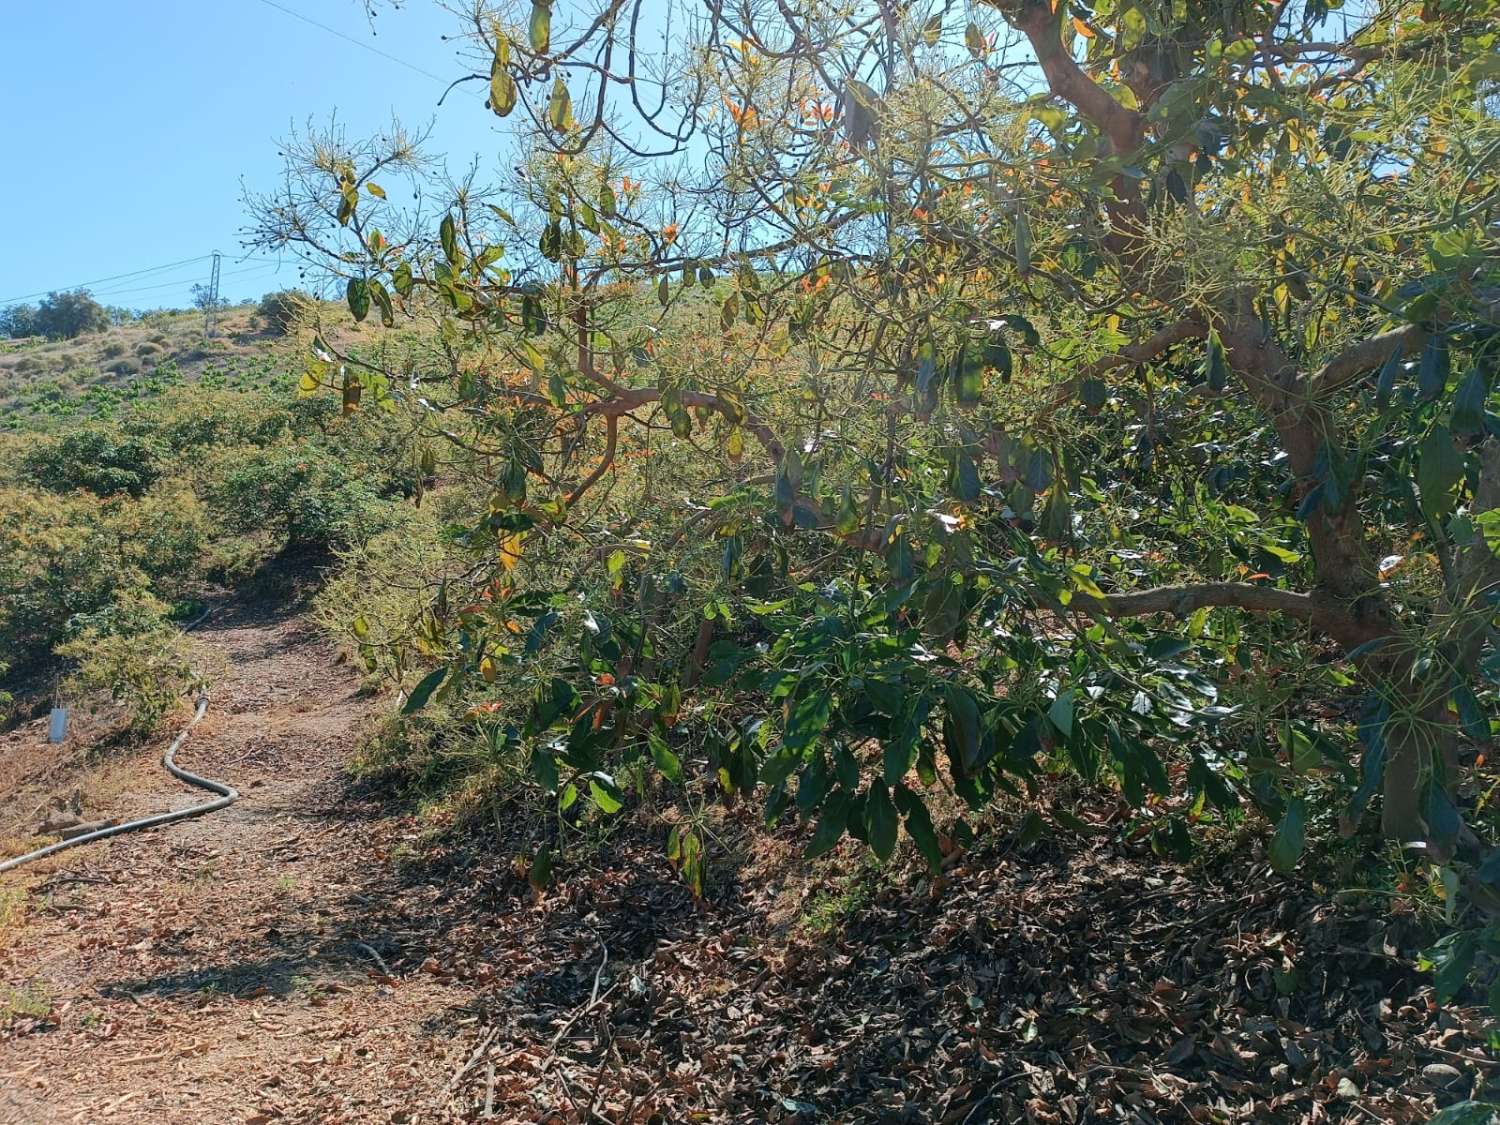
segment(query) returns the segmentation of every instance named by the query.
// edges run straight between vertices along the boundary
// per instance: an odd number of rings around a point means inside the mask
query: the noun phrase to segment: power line
[[[260,2],[358,47],[440,83],[446,84],[447,80],[423,68],[373,46],[272,0],[260,0]]]
[[[212,257],[212,253],[174,262],[127,272],[103,278],[57,286],[18,296],[0,299],[0,306],[47,295],[55,292],[66,292],[114,281],[126,280],[206,261]],[[236,264],[247,261],[280,265],[287,264],[277,259],[247,256],[236,260]],[[133,286],[125,289],[103,290],[92,294],[98,297],[114,293],[138,291]],[[168,286],[149,286],[145,288],[164,288]]]
[[[0,299],[0,304],[7,304],[47,295],[53,292],[61,292],[162,271],[180,266],[207,260],[211,255],[205,254],[196,257],[103,278],[81,282],[66,286],[55,287],[17,296]]]
[[[92,295],[96,297],[109,297],[113,298],[166,289],[185,288],[197,283],[201,279],[201,274],[191,276],[160,284],[141,287],[135,287],[119,290],[106,290]],[[268,272],[268,265],[258,265],[243,270],[225,271],[223,277],[227,278],[252,274],[263,274]]]

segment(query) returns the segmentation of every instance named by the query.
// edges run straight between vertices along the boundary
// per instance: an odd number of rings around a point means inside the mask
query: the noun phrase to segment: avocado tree
[[[1158,833],[1173,845],[1199,810],[1251,800],[1278,825],[1270,853],[1278,868],[1295,864],[1310,816],[1336,812],[1351,833],[1378,795],[1381,827],[1487,897],[1485,847],[1466,819],[1466,768],[1492,739],[1494,596],[1500,576],[1500,420],[1487,409],[1500,347],[1496,3],[1444,0],[1349,5],[1159,0],[820,3],[755,0],[690,5],[538,2],[466,8],[466,28],[489,111],[515,123],[523,157],[496,191],[450,181],[432,225],[389,199],[381,179],[423,169],[404,135],[353,144],[327,134],[293,147],[285,188],[255,200],[257,241],[298,251],[342,275],[355,319],[430,319],[437,347],[348,351],[320,336],[303,387],[337,386],[347,407],[406,402],[485,488],[463,538],[479,556],[460,598],[445,580],[422,623],[424,649],[449,658],[414,689],[408,707],[534,669],[540,651],[565,642],[567,656],[534,676],[532,709],[507,728],[549,793],[618,806],[610,762],[643,755],[675,781],[688,729],[727,794],[764,787],[771,814],[815,818],[814,851],[852,833],[887,855],[901,826],[936,863],[929,793],[949,786],[973,806],[1033,784],[1043,762],[1061,758],[1089,778],[1112,772],[1133,803],[1186,793]],[[626,451],[691,460],[714,491],[659,514],[649,542],[611,491]],[[1263,701],[1280,690],[1291,651],[1317,670],[1296,682],[1359,701],[1359,750]],[[580,616],[571,585],[528,587],[527,560],[562,552],[597,579]],[[711,543],[715,566],[684,575],[673,552]],[[700,840],[681,832],[673,856],[701,879]]]

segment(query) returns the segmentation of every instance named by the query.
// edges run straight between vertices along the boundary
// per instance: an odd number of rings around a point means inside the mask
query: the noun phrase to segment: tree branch
[[[1092,615],[1113,618],[1146,616],[1163,613],[1184,616],[1204,607],[1232,607],[1254,612],[1277,612],[1312,625],[1350,650],[1375,639],[1380,635],[1352,615],[1322,596],[1251,584],[1215,582],[1159,587],[1133,592],[1109,595],[1103,600],[1085,595],[1075,595],[1069,605]]]
[[[599,465],[567,496],[566,505],[570,508],[578,501],[585,492],[602,478],[614,462],[618,435],[618,414],[606,415],[606,447]]]
[[[1105,89],[1088,76],[1063,46],[1059,33],[1059,23],[1052,6],[1042,0],[1025,0],[1019,8],[991,0],[1001,9],[1007,20],[1027,37],[1052,92],[1070,103],[1108,137],[1115,152],[1124,155],[1139,146],[1141,135],[1141,115],[1125,107]]]
[[[1426,331],[1418,325],[1409,325],[1362,340],[1331,359],[1313,376],[1311,387],[1314,397],[1324,396],[1347,385],[1369,370],[1379,367],[1399,348],[1403,356],[1412,354],[1420,350],[1426,338]]]
[[[1203,321],[1195,316],[1189,316],[1159,330],[1145,339],[1098,358],[1083,367],[1076,375],[1053,388],[1053,409],[1063,406],[1072,398],[1083,381],[1097,376],[1116,367],[1144,362],[1157,356],[1171,347],[1202,334],[1205,328]]]
[[[682,391],[679,398],[685,406],[707,408],[735,421],[746,430],[754,435],[773,460],[779,462],[785,454],[785,447],[771,427],[749,412],[717,395],[693,391]],[[617,397],[597,401],[586,408],[607,417],[618,417],[639,407],[660,400],[662,392],[659,387],[622,389]]]

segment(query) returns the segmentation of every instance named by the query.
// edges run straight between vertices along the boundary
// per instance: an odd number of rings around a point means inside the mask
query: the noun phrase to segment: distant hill
[[[285,339],[258,316],[252,303],[222,311],[214,337],[205,339],[203,314],[195,310],[154,312],[135,322],[65,340],[0,340],[0,425],[44,422],[49,416],[68,417],[109,412],[115,404],[180,383],[210,378],[232,385],[266,381],[283,365],[276,354]]]

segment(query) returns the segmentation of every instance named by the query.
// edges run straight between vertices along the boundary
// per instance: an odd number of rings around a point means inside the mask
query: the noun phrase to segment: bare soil
[[[0,1122],[246,1123],[665,1122],[1073,1123],[1086,1122],[1421,1122],[1438,1107],[1495,1090],[1481,1012],[1432,1004],[1430,978],[1412,967],[1423,926],[1377,900],[1335,905],[1325,890],[1273,876],[1252,850],[1188,871],[1129,841],[1107,803],[1078,805],[1081,824],[1033,843],[1002,825],[953,855],[937,882],[915,862],[874,870],[849,846],[809,869],[798,857],[806,827],[761,831],[745,804],[717,814],[707,902],[695,903],[663,859],[664,821],[650,801],[595,837],[543,896],[532,891],[517,860],[557,823],[503,799],[469,823],[416,816],[396,795],[345,770],[370,706],[334,652],[297,616],[231,605],[200,630],[231,659],[229,677],[180,758],[189,768],[234,782],[246,796],[223,814],[76,850],[0,883],[29,913],[0,932]],[[198,800],[156,768],[154,745],[91,791],[90,814],[133,815]]]
[[[403,935],[366,917],[373,896],[390,899],[389,871],[374,840],[393,829],[381,810],[350,796],[341,772],[367,708],[352,674],[299,618],[232,606],[202,625],[198,634],[229,656],[229,674],[178,760],[190,769],[236,784],[244,797],[222,813],[80,848],[0,879],[27,882],[30,918],[0,951],[0,1008],[46,1004],[45,1018],[0,1020],[0,1122],[378,1121],[403,1119],[444,1086],[457,1043],[431,1033],[447,1008],[464,1003],[463,992],[425,975],[399,987],[386,970],[402,948]],[[112,780],[116,795],[88,812],[125,818],[199,802],[205,795],[178,784],[156,766],[154,746]]]

